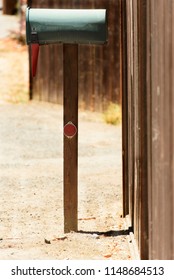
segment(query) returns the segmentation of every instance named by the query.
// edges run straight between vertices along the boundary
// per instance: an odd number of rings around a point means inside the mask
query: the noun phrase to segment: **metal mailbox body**
[[[107,42],[107,17],[105,9],[47,9],[27,8],[26,19],[26,30],[27,44],[31,44],[38,43],[39,45],[59,43],[84,44],[102,44]]]

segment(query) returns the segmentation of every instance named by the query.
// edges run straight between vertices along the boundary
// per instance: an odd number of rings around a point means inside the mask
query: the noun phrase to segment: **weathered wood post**
[[[77,231],[78,225],[77,226],[78,196],[78,44],[64,44],[63,49],[64,85],[64,232]]]

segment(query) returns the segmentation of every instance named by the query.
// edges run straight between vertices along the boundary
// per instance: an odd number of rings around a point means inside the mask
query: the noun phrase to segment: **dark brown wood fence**
[[[174,259],[174,85],[173,81],[174,73],[174,0],[122,0],[122,37],[123,99],[123,168],[124,172],[123,187],[123,197],[124,215],[130,218],[131,223],[140,253],[141,259]]]
[[[103,46],[79,46],[79,106],[84,109],[99,111],[104,110],[110,102],[115,102],[120,103],[121,99],[120,84],[120,0],[77,0],[79,1],[71,0],[44,0],[42,1],[34,0],[27,1],[31,7],[50,8],[106,8],[108,13],[108,20],[109,40],[107,45]],[[33,99],[52,102],[62,104],[63,100],[63,88],[62,51],[62,45],[51,45],[47,46],[41,47],[37,72],[37,76],[33,81],[30,77],[31,85],[31,96]]]
[[[15,0],[2,0],[3,6],[3,14],[10,15],[16,14],[17,12],[17,2],[19,1]]]

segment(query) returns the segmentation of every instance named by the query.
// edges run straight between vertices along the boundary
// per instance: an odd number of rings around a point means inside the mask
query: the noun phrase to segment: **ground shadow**
[[[123,230],[112,230],[104,232],[94,231],[85,231],[81,230],[77,232],[83,234],[91,234],[91,235],[95,234],[100,236],[102,235],[106,237],[112,236],[110,237],[125,235],[130,235],[128,234],[132,231],[130,227],[129,229]]]

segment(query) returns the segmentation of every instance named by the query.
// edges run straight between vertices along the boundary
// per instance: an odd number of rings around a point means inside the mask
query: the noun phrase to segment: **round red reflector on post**
[[[77,132],[77,129],[75,125],[71,122],[71,121],[67,123],[64,127],[64,135],[69,138],[71,138],[75,136]]]

